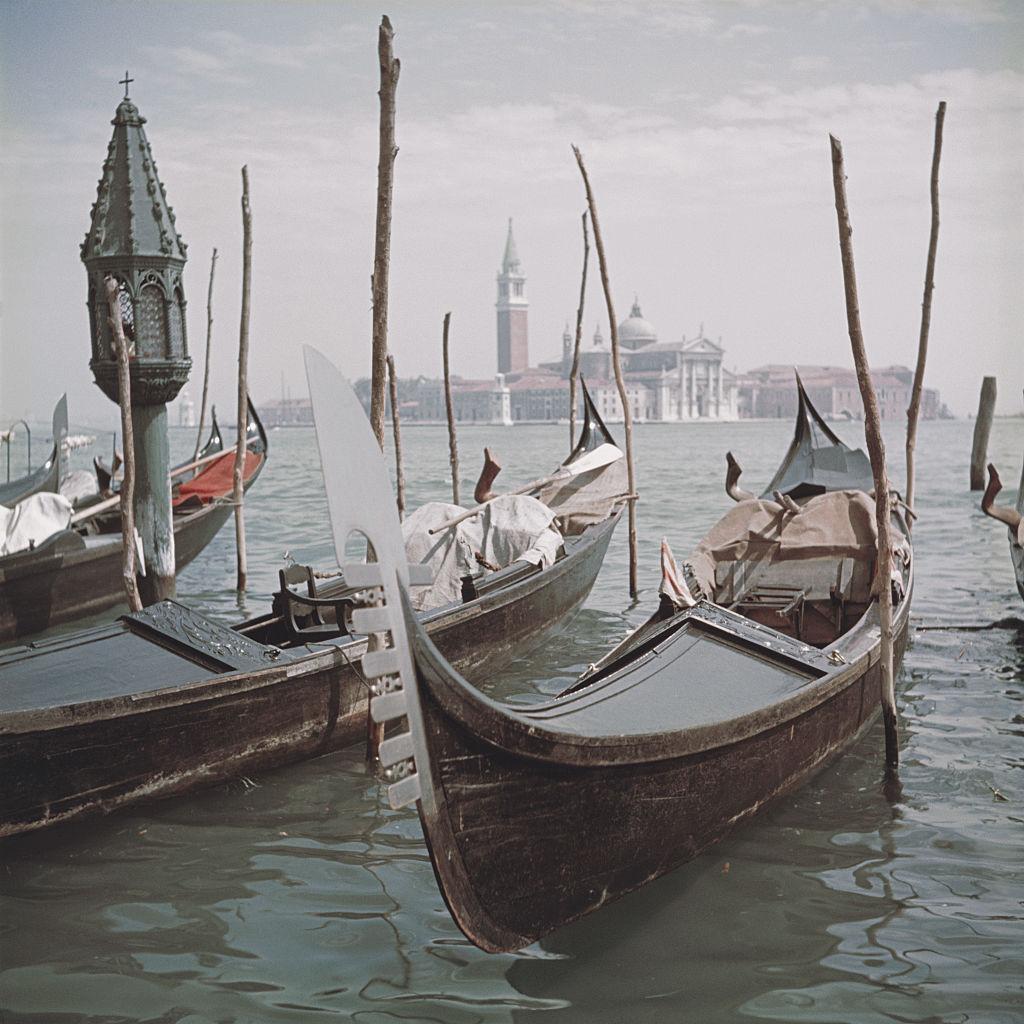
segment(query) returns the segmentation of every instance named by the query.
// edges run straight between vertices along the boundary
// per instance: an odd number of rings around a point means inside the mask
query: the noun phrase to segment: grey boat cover
[[[779,469],[761,496],[769,499],[775,491],[797,498],[839,490],[860,490],[871,492],[874,486],[870,460],[863,450],[850,448],[838,438],[813,406],[797,374],[798,408],[794,438]]]

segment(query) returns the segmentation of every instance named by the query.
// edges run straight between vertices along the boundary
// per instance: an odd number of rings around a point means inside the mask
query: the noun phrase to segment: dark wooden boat
[[[194,459],[189,459],[171,468],[172,481],[177,479],[183,467],[190,466],[197,461],[204,461],[210,456],[222,451],[224,447],[223,441],[216,415],[215,408],[211,408],[211,432],[206,442],[197,452]],[[109,464],[99,456],[94,457],[93,464],[100,492],[110,492],[118,490],[120,486],[120,480],[114,477],[120,465],[120,455],[115,452],[115,465]]]
[[[282,588],[270,613],[230,629],[175,602],[163,602],[103,627],[0,652],[0,837],[117,809],[144,799],[184,793],[203,785],[326,753],[366,737],[369,693],[358,665],[367,648],[366,635],[348,632],[347,613],[362,590],[357,568],[347,580],[309,592],[285,585],[300,578],[312,587],[312,574],[302,566],[282,572]],[[578,609],[589,594],[622,511],[618,501],[608,515],[565,539],[563,553],[546,569],[519,562],[477,578],[467,600],[421,614],[421,623],[450,661],[471,677],[483,678],[531,646]],[[600,445],[613,443],[590,400],[579,444],[566,461],[570,467]],[[606,488],[608,474],[572,477],[571,486],[576,504]]]
[[[470,940],[487,951],[516,950],[683,864],[778,796],[799,786],[864,733],[879,709],[881,681],[879,612],[870,592],[877,555],[873,499],[857,488],[857,461],[842,451],[802,392],[796,438],[812,437],[810,445],[794,442],[772,484],[779,501],[745,498],[715,525],[687,563],[685,588],[669,555],[660,606],[652,618],[556,699],[527,707],[496,702],[469,685],[445,659],[409,610],[401,555],[382,521],[368,534],[381,561],[378,576],[387,603],[353,615],[390,633],[392,650],[363,660],[363,671],[384,691],[372,704],[372,715],[391,729],[380,756],[394,780],[388,793],[394,808],[416,801],[438,883],[455,921]],[[900,558],[892,569],[897,667],[906,643],[913,578],[909,529],[899,510],[892,520]],[[343,496],[353,483],[337,465],[327,488]],[[371,529],[342,510],[336,529]],[[357,474],[367,494],[365,466]]]
[[[11,508],[27,497],[40,492],[58,492],[61,483],[60,476],[62,459],[61,454],[61,445],[68,432],[67,396],[63,394],[54,409],[52,420],[53,447],[47,459],[38,467],[21,478],[0,484],[0,504]]]
[[[993,464],[988,464],[989,481],[980,506],[985,514],[1004,523],[1007,527],[1010,555],[1018,591],[1024,600],[1024,467],[1023,467],[1015,504],[1011,506],[995,505],[994,500],[1003,487],[996,468]]]
[[[123,599],[121,572],[121,527],[119,510],[112,508],[76,523],[70,528],[56,533],[33,548],[0,558],[0,642],[29,635],[117,604]],[[206,547],[231,515],[230,495],[232,489],[233,451],[206,465],[197,476],[176,488],[172,499],[176,570],[184,568]],[[245,487],[247,491],[255,482],[265,465],[268,449],[265,431],[250,401],[246,440]]]

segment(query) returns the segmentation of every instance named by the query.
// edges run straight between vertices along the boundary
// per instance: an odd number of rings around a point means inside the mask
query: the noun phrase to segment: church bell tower
[[[497,275],[498,293],[496,305],[497,315],[497,325],[498,373],[513,373],[525,371],[529,367],[527,318],[528,312],[528,302],[525,295],[525,276],[522,274],[510,217],[507,238],[501,270]]]

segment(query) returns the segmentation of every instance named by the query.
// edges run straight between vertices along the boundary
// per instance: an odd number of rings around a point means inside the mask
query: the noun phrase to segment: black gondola
[[[0,557],[0,642],[26,636],[110,607],[123,600],[121,569],[121,521],[115,498],[99,504],[90,516],[88,503],[76,512],[76,523],[26,550]],[[206,547],[231,515],[233,451],[205,465],[196,477],[177,487],[172,499],[176,571],[183,569]],[[266,434],[250,401],[246,435],[247,452],[244,484],[247,491],[255,482],[265,465],[268,449]]]
[[[477,945],[492,952],[519,948],[686,862],[771,800],[798,786],[866,731],[879,707],[881,681],[879,611],[870,591],[877,557],[873,502],[863,490],[833,490],[816,470],[839,461],[838,441],[814,436],[812,406],[803,395],[795,435],[814,439],[810,445],[794,443],[773,483],[784,503],[748,498],[724,516],[695,550],[685,586],[667,557],[661,607],[650,620],[557,699],[527,707],[497,703],[469,685],[443,657],[408,607],[408,578],[396,518],[381,514],[391,506],[387,473],[368,429],[349,430],[347,457],[320,445],[338,552],[352,529],[367,534],[379,558],[364,579],[380,588],[384,606],[356,609],[352,621],[390,636],[388,650],[365,657],[361,668],[382,693],[372,701],[371,714],[391,730],[380,752],[392,780],[388,795],[394,808],[416,801],[440,890],[459,928]],[[909,530],[899,511],[892,514],[899,562],[885,569],[896,594],[894,622],[897,667],[906,642],[913,578]],[[320,357],[315,363],[314,409],[318,420],[328,399],[329,364]],[[359,485],[360,505],[347,500]]]
[[[364,737],[367,729],[368,690],[356,665],[368,647],[364,634],[348,632],[347,613],[362,590],[358,568],[334,585],[318,586],[308,568],[282,570],[282,588],[270,613],[230,629],[175,602],[163,602],[104,627],[0,652],[0,820],[0,837],[124,807],[144,799],[179,794],[220,780],[327,753]],[[579,608],[590,592],[621,514],[621,493],[602,517],[565,536],[563,552],[545,569],[520,561],[475,579],[468,599],[420,614],[419,621],[459,670],[479,679],[528,649]],[[614,443],[587,395],[583,439],[555,477],[563,481],[551,499],[561,509],[580,508],[625,486],[620,459],[588,473],[574,473],[583,459]],[[287,584],[300,578],[309,588],[300,593]],[[323,442],[339,447],[337,432]]]
[[[67,398],[65,393],[59,400],[54,409],[52,420],[52,430],[53,446],[48,458],[38,467],[23,477],[0,485],[0,504],[11,508],[27,497],[40,492],[59,492],[62,460],[61,445],[67,436],[68,428]]]
[[[196,476],[209,457],[224,450],[223,440],[217,420],[215,408],[212,408],[210,434],[205,444],[199,449],[194,458],[190,458],[172,468],[171,473],[172,482],[178,480],[182,475],[182,467],[191,467],[197,462],[201,463],[192,474]],[[115,480],[115,475],[120,465],[120,455],[115,455],[115,465],[111,466],[99,456],[94,457],[93,464],[100,493],[107,493],[119,489],[119,481]]]

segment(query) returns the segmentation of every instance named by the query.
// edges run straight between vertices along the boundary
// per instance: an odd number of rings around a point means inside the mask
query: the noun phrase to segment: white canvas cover
[[[30,548],[31,543],[38,545],[52,535],[69,527],[72,513],[72,503],[61,494],[41,492],[24,499],[13,508],[0,505],[0,557]]]
[[[617,505],[621,505],[628,495],[628,475],[625,457],[621,457],[611,463],[566,479],[552,482],[539,490],[538,498],[553,511],[565,536],[577,536],[589,526],[607,519]]]
[[[417,610],[426,610],[462,600],[462,577],[476,574],[483,568],[476,555],[491,565],[502,569],[515,561],[528,561],[544,568],[553,563],[562,544],[562,536],[552,524],[556,514],[535,498],[523,495],[505,495],[487,504],[478,515],[433,535],[428,531],[438,528],[465,510],[454,504],[439,502],[427,503],[408,516],[402,526],[408,562],[429,564],[434,577],[433,586],[414,588],[411,601]]]
[[[95,474],[84,470],[72,470],[61,481],[59,491],[74,504],[76,504],[86,498],[92,497],[98,494],[99,490]]]

